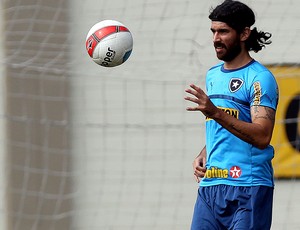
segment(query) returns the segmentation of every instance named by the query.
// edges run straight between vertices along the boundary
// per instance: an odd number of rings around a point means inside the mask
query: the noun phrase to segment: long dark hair
[[[258,31],[256,27],[254,27],[251,31],[251,33],[249,37],[245,42],[246,48],[248,51],[252,51],[257,52],[261,50],[266,45],[273,43],[271,42],[273,41],[269,40],[271,38],[272,34],[268,32]]]
[[[218,21],[225,22],[229,26],[237,31],[239,34],[243,32],[246,27],[251,27],[255,22],[255,15],[251,8],[244,4],[238,1],[229,0],[225,0],[224,2],[216,7],[211,9],[209,17],[212,21]],[[270,39],[272,35],[268,32],[258,31],[255,26],[251,31],[249,38],[245,42],[246,48],[248,51],[252,51],[257,52],[267,45],[271,43]]]

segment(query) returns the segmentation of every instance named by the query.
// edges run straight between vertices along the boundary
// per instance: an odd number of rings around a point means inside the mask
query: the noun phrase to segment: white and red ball
[[[105,67],[112,67],[117,66],[123,63],[128,59],[131,54],[133,46],[133,40],[132,35],[128,28],[121,23],[117,21],[113,20],[105,20],[95,24],[89,31],[86,38],[86,49],[90,57],[98,64]]]

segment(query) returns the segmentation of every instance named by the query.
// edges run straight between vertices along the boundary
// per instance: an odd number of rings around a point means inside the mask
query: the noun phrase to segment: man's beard
[[[215,46],[220,46],[220,45],[226,50],[224,54],[220,55],[217,54],[218,59],[223,60],[221,61],[229,62],[231,61],[239,55],[241,51],[241,45],[237,42],[236,42],[229,47],[228,47],[224,45],[219,43],[220,44],[215,44]]]

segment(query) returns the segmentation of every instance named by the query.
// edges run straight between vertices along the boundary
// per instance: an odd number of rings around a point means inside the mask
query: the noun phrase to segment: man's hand
[[[197,182],[199,183],[202,178],[204,177],[206,170],[206,147],[204,147],[199,154],[195,159],[193,163],[194,176]]]
[[[187,110],[190,111],[200,111],[207,117],[213,118],[214,114],[218,112],[218,111],[217,107],[213,104],[209,98],[202,89],[191,83],[190,88],[186,89],[185,92],[186,92],[193,96],[194,97],[187,96],[184,98],[185,100],[190,101],[196,104],[196,107],[187,107]]]

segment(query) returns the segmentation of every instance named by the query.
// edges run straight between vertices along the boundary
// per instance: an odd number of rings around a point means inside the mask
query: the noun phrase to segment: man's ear
[[[242,41],[246,41],[249,37],[251,33],[251,31],[249,27],[245,27],[245,28],[240,35],[240,40]]]

